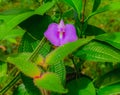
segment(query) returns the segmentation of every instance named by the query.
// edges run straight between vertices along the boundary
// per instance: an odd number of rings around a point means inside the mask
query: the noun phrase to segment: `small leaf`
[[[71,81],[67,83],[67,87],[69,91],[68,91],[67,95],[96,95],[95,88],[91,80],[85,77],[81,77],[81,78],[74,80]]]
[[[28,59],[31,55],[30,53],[21,53],[14,56],[10,57],[7,58],[7,60],[8,62],[14,64],[17,68],[21,70],[21,72],[22,72],[28,76],[34,78],[32,77],[39,76],[41,72],[40,71],[38,67],[33,63],[29,62]]]
[[[120,32],[114,32],[112,33],[108,33],[96,36],[95,38],[98,40],[106,42],[112,45],[112,46],[117,48],[120,49]]]
[[[82,0],[64,0],[64,2],[68,3],[70,6],[74,8],[75,11],[76,9],[77,14],[78,12],[79,17],[82,9]]]
[[[47,73],[41,76],[43,77],[35,79],[34,78],[34,82],[36,85],[37,86],[40,88],[51,91],[61,93],[66,93],[67,91],[67,90],[63,88],[62,84],[59,77],[55,74],[53,73]]]
[[[104,88],[99,89],[97,93],[99,94],[97,95],[119,95],[120,93],[120,83],[119,83],[117,84],[116,84],[104,87]]]
[[[93,61],[100,62],[120,62],[120,52],[116,50],[114,49],[116,48],[111,47],[108,45],[103,44],[99,42],[94,42],[96,41],[92,42],[79,49],[75,54],[77,56],[85,60]]]
[[[80,47],[91,41],[94,37],[90,37],[86,38],[80,39],[74,42],[68,43],[64,45],[59,47],[50,53],[46,56],[46,63],[52,65],[50,64],[54,64],[65,58],[66,56],[74,51]]]

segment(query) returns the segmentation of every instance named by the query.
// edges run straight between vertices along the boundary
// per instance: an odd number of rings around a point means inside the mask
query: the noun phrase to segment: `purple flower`
[[[76,30],[74,26],[71,24],[67,24],[65,25],[63,20],[61,20],[59,24],[55,23],[53,23],[49,25],[47,30],[45,31],[44,36],[55,46],[60,46],[69,42],[72,42],[77,40],[78,39],[76,34]]]

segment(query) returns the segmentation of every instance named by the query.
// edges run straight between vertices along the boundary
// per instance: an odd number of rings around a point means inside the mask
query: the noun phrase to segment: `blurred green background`
[[[94,25],[103,29],[107,32],[119,32],[120,30],[120,23],[119,25],[120,19],[120,10],[118,11],[110,11],[96,15],[89,20],[89,24],[90,24]],[[39,6],[41,1],[43,0],[0,0],[0,12],[2,12],[2,11],[14,8],[28,8],[33,9]],[[91,12],[93,3],[94,0],[87,0],[86,7],[86,16]],[[99,7],[101,7],[112,2],[116,2],[120,0],[101,0],[101,3]]]

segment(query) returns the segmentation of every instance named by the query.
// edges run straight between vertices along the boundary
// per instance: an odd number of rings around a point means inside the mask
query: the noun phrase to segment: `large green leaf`
[[[85,77],[81,77],[81,78],[74,80],[71,81],[67,83],[67,87],[69,91],[68,91],[67,95],[96,95],[95,88],[91,80]]]
[[[100,62],[120,62],[120,52],[118,51],[114,48],[108,45],[103,44],[99,42],[94,42],[96,41],[92,42],[79,49],[75,54],[77,56],[85,60],[93,61]]]
[[[96,11],[99,6],[101,2],[101,0],[94,0],[94,2],[92,12]]]
[[[113,2],[110,4],[106,5],[103,7],[98,9],[90,14],[85,20],[86,21],[93,16],[99,13],[106,12],[107,11],[120,10],[120,5],[119,7],[120,3],[120,2]]]
[[[120,32],[114,32],[112,33],[108,33],[96,36],[95,38],[98,40],[106,42],[112,45],[112,46],[117,48],[120,49]]]
[[[45,74],[41,76],[41,78],[34,79],[34,82],[36,85],[37,86],[40,88],[51,91],[61,93],[66,93],[67,91],[67,90],[63,88],[62,84],[59,77],[54,73],[45,73]]]
[[[97,95],[119,95],[120,93],[120,83],[119,83],[117,84],[116,84],[104,87],[104,88],[99,89],[97,93],[99,94]]]
[[[70,5],[70,6],[74,8],[75,11],[76,9],[77,14],[78,12],[79,17],[82,9],[82,0],[64,0],[64,2],[65,2]]]
[[[91,41],[94,37],[90,37],[86,38],[80,39],[74,42],[68,43],[60,47],[59,47],[50,53],[46,56],[46,63],[52,65],[50,64],[54,64],[65,58],[68,54],[70,54],[77,49],[82,46]]]
[[[33,63],[29,62],[28,59],[31,55],[30,53],[20,53],[22,54],[18,54],[14,56],[10,57],[7,58],[7,60],[8,62],[13,64],[19,69],[21,69],[19,70],[28,76],[34,78],[35,76],[39,76],[41,72],[40,71],[38,67]]]

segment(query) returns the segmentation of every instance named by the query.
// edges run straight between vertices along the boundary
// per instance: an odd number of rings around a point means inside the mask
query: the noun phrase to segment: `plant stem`
[[[83,4],[84,2],[83,6],[82,17],[81,23],[82,22],[84,24],[85,13],[86,1],[87,0],[83,0]]]
[[[20,79],[20,73],[18,73],[17,76],[16,76],[9,82],[10,83],[6,85],[0,92],[1,95],[2,95],[10,88]]]
[[[28,60],[31,60],[29,61],[34,62],[35,57],[38,55],[39,51],[43,46],[46,40],[46,38],[44,36],[38,45],[35,49],[32,54]]]
[[[85,30],[84,27],[84,25],[85,13],[86,1],[87,0],[83,0],[83,8],[82,13],[82,17],[81,21],[82,25],[81,34],[81,36],[82,38]]]

